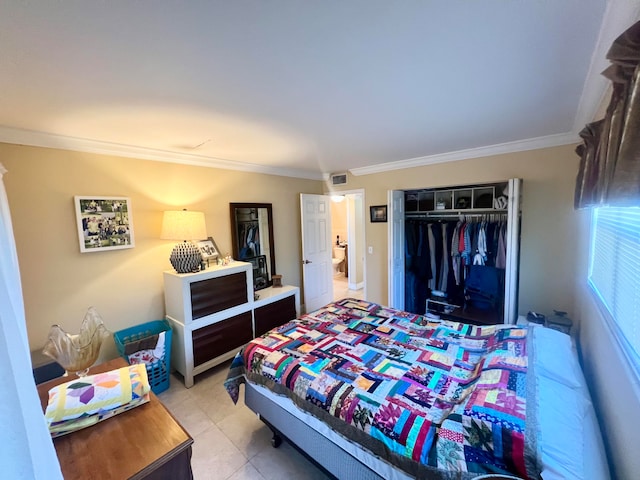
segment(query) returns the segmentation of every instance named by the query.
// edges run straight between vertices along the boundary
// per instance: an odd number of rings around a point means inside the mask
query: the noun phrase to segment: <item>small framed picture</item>
[[[133,223],[130,199],[125,197],[74,196],[74,200],[76,212],[77,227],[80,249],[82,253],[122,249],[134,247]]]
[[[219,250],[212,237],[208,237],[207,239],[198,241],[196,242],[201,252],[203,260],[205,260],[209,265],[209,261],[216,260],[220,255]]]
[[[382,205],[380,206],[370,206],[370,222],[387,222],[387,205]]]

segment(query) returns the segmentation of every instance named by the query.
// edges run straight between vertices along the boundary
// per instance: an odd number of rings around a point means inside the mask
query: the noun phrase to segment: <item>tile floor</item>
[[[333,276],[334,300],[339,300],[348,297],[359,299],[363,299],[364,293],[364,289],[356,290],[350,290],[348,286],[348,278],[344,277],[343,273]]]
[[[223,387],[230,361],[197,376],[195,385],[189,389],[185,388],[180,374],[171,375],[169,390],[158,394],[159,398],[194,439],[192,450],[192,467],[195,480],[325,480],[329,478],[286,442],[276,449],[271,446],[272,432],[243,404],[244,387],[241,387],[241,398],[235,406]]]

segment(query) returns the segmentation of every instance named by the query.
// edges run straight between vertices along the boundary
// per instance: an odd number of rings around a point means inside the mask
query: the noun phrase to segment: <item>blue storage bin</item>
[[[155,394],[159,394],[169,388],[170,358],[171,350],[172,330],[168,321],[164,320],[156,320],[115,332],[114,337],[115,344],[119,354],[129,363],[128,355],[134,352],[125,353],[126,345],[134,342],[138,342],[152,336],[165,332],[164,339],[165,346],[164,353],[164,358],[158,359],[151,363],[146,364],[148,380],[152,390]]]

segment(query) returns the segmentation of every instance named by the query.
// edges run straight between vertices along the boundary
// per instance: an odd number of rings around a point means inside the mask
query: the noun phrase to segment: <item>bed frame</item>
[[[245,385],[245,405],[256,413],[259,417],[273,432],[272,445],[277,448],[281,443],[283,437],[306,457],[332,478],[356,480],[386,480],[375,472],[359,461],[350,454],[280,406],[261,394],[256,386],[248,382]]]

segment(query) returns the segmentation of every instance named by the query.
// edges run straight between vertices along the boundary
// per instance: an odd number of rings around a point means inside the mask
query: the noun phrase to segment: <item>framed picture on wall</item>
[[[133,223],[130,199],[125,197],[75,196],[74,198],[80,251],[83,253],[122,249],[134,247],[134,240]]]
[[[370,220],[372,223],[379,222],[387,222],[387,205],[382,205],[380,206],[370,206]]]
[[[203,258],[209,266],[209,262],[217,259],[220,255],[219,250],[212,237],[208,237],[207,239],[198,241],[196,242],[199,248]]]

